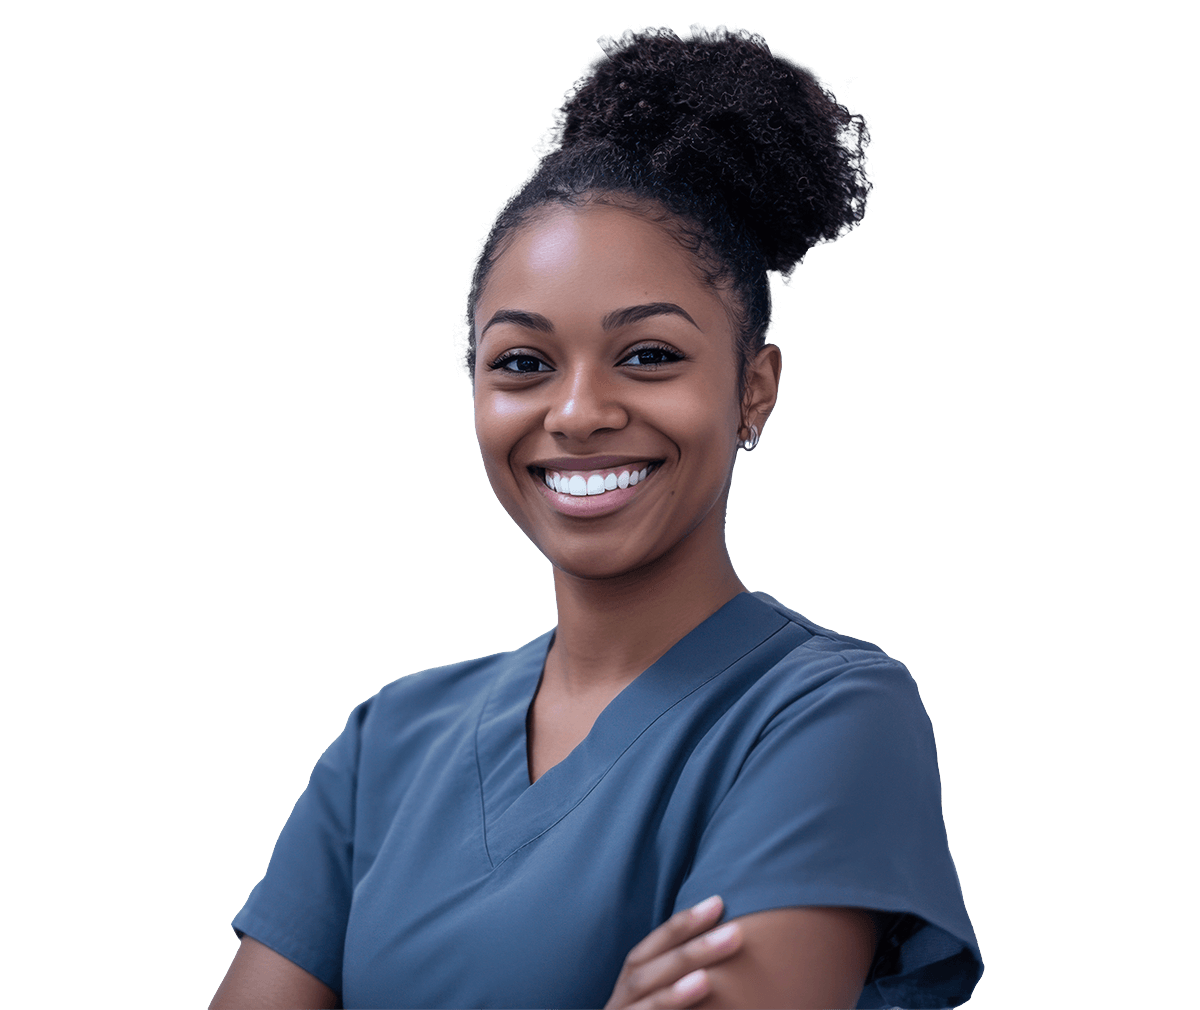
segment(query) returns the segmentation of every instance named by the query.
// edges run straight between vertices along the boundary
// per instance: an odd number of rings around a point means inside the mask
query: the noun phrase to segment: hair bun
[[[762,37],[719,29],[684,40],[666,29],[627,34],[605,46],[605,53],[562,107],[561,142],[562,151],[608,143],[621,148],[669,184],[722,199],[730,214],[753,235],[770,269],[788,272],[816,242],[835,238],[862,220],[869,186],[863,169],[864,148],[869,138],[862,117],[850,114],[808,71],[771,54]]]

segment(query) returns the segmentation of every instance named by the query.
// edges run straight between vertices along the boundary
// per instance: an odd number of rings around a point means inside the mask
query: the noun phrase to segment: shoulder
[[[478,725],[486,710],[501,706],[540,673],[549,634],[516,650],[424,670],[393,681],[353,710],[342,733],[326,750],[313,774],[319,778],[335,780],[355,790],[377,797],[397,797],[422,770],[471,757]]]
[[[787,607],[768,594],[761,592],[749,594],[755,599],[769,607],[790,623],[805,629],[817,641],[816,648],[830,651],[863,653],[877,657],[888,658],[881,648],[869,642],[843,635],[817,625],[797,612]]]
[[[762,593],[753,597],[788,622],[781,628],[788,648],[777,650],[772,661],[738,703],[737,719],[743,720],[742,743],[764,760],[773,755],[786,764],[795,761],[836,761],[842,769],[858,768],[864,776],[898,761],[913,778],[938,789],[935,733],[915,682],[905,665],[871,643],[822,628]]]
[[[437,667],[406,675],[388,684],[359,708],[369,710],[369,720],[383,718],[391,723],[393,716],[401,716],[407,721],[448,716],[480,698],[514,671],[536,663],[539,670],[550,638],[548,633],[517,649]]]
[[[797,637],[797,644],[764,673],[761,687],[776,692],[779,702],[813,700],[828,696],[858,695],[865,698],[873,695],[892,703],[904,701],[906,707],[924,713],[915,682],[904,664],[888,655],[877,645],[823,628],[764,593],[754,593],[754,598],[777,613],[792,628],[803,633]]]

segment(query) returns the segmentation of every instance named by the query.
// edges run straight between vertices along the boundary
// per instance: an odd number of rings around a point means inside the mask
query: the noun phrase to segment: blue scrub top
[[[605,1005],[628,950],[676,911],[720,893],[730,918],[784,906],[853,906],[890,912],[859,1007],[945,1007],[967,1000],[983,968],[945,837],[933,732],[910,674],[874,646],[818,628],[764,594],[741,594],[695,629],[616,697],[566,759],[529,784],[525,721],[553,635],[549,633],[519,650],[404,677],[353,711],[345,730],[320,759],[277,844],[267,873],[234,921],[234,927],[287,957],[341,994],[345,1007],[597,1007]]]

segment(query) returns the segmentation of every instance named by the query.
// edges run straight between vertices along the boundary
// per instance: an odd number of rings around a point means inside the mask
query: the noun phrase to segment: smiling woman
[[[735,333],[727,298],[697,273],[694,256],[667,231],[635,210],[602,202],[552,209],[518,232],[493,270],[475,308],[481,325],[475,377],[476,431],[492,487],[511,516],[560,572],[580,578],[606,578],[637,570],[670,555],[664,574],[671,582],[688,573],[700,578],[692,586],[724,585],[732,573],[712,571],[712,562],[723,558],[724,508],[743,414],[761,429],[774,401],[780,358],[775,348],[761,350],[744,397],[739,397]]]
[[[502,212],[479,259],[468,306],[476,430],[487,474],[500,503],[552,564],[559,625],[521,650],[406,676],[360,706],[320,762],[278,841],[268,872],[233,923],[244,941],[213,1006],[948,1006],[967,1000],[982,968],[943,831],[934,737],[909,673],[874,646],[827,631],[740,583],[725,547],[724,516],[738,448],[754,448],[777,399],[782,353],[764,340],[769,316],[767,269],[789,271],[811,245],[856,223],[863,215],[862,126],[805,72],[771,55],[760,38],[720,33],[687,40],[652,31],[614,45],[565,106],[561,145]]]

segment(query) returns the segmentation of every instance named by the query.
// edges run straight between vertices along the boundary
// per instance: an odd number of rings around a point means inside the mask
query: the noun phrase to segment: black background
[[[202,292],[188,314],[180,434],[171,454],[182,461],[176,544],[161,561],[177,588],[165,622],[181,649],[210,760],[200,770],[194,836],[221,859],[195,901],[213,949],[198,981],[208,1000],[237,946],[229,923],[266,867],[273,843],[317,759],[359,702],[406,673],[517,647],[555,624],[550,567],[498,506],[478,459],[468,381],[456,373],[452,338],[474,249],[493,212],[534,162],[533,146],[603,33],[625,28],[599,17],[592,28],[480,29],[371,40],[372,25],[325,39],[313,25],[301,36],[261,34],[227,59],[229,76],[197,115],[196,253]],[[774,340],[785,354],[779,402],[756,453],[739,455],[726,527],[731,557],[746,588],[765,591],[818,624],[875,643],[911,668],[937,733],[950,844],[970,883],[966,824],[976,655],[990,635],[977,602],[985,578],[965,544],[989,535],[973,517],[986,492],[960,412],[966,393],[943,340],[958,332],[958,309],[945,297],[956,254],[929,232],[928,205],[942,182],[923,170],[935,122],[900,94],[885,47],[806,39],[788,16],[748,21],[774,46],[815,67],[846,103],[871,117],[878,188],[863,226],[838,244],[813,250],[789,290],[776,285]]]

